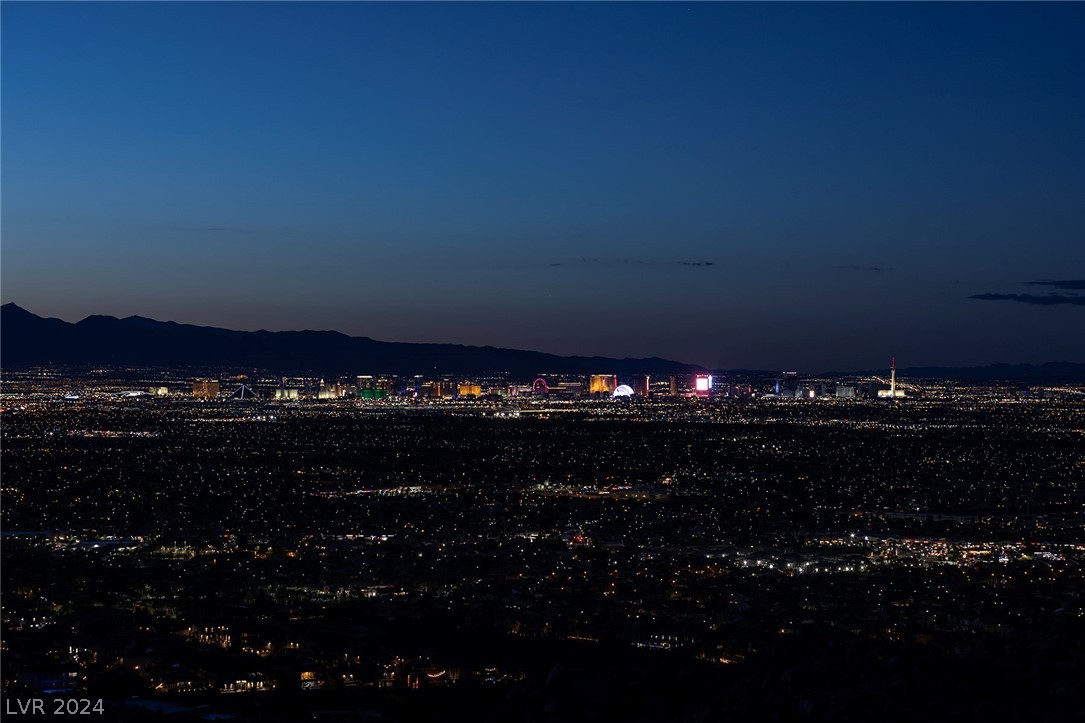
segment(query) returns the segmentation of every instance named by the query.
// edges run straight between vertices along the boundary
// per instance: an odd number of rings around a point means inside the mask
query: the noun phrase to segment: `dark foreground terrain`
[[[103,699],[102,720],[585,721],[937,720],[1022,721],[1085,720],[1085,537],[1081,518],[1085,473],[1085,403],[1075,401],[1006,399],[961,390],[954,399],[887,402],[706,400],[411,404],[344,402],[282,405],[161,399],[64,401],[48,395],[8,407],[3,420],[2,662],[5,705],[35,697]]]

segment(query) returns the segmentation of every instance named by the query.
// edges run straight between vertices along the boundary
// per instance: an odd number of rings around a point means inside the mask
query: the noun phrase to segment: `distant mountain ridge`
[[[1085,382],[1085,363],[1063,362],[1048,362],[1040,364],[1016,364],[998,363],[989,365],[969,367],[951,367],[933,366],[898,368],[898,378],[905,376],[920,378],[944,378],[975,381],[997,381],[1001,380],[1023,382]],[[883,369],[858,374],[885,376],[889,373]]]
[[[1085,383],[1085,363],[1067,362],[1047,362],[1039,364],[1017,364],[997,363],[988,365],[964,367],[931,366],[913,367],[897,367],[898,380],[906,382],[909,378],[918,379],[947,379],[980,382],[984,381],[1028,384]],[[888,368],[848,371],[827,371],[815,373],[799,372],[800,378],[829,379],[860,377],[875,377],[887,379],[889,375]],[[726,374],[740,377],[766,377],[779,376],[782,372],[769,370],[729,369]]]
[[[452,373],[475,374],[501,371],[524,376],[541,373],[681,374],[703,371],[701,367],[661,358],[633,359],[553,355],[540,352],[449,344],[385,342],[365,337],[352,337],[335,331],[235,331],[132,316],[120,319],[112,316],[93,315],[74,323],[35,315],[11,302],[0,307],[0,363],[6,368],[46,364],[141,366],[198,366],[310,371],[326,374],[381,373]]]
[[[642,373],[659,375],[688,374],[707,371],[699,366],[656,357],[641,359],[550,355],[542,352],[449,344],[385,342],[365,337],[353,337],[334,331],[236,331],[132,316],[121,318],[93,314],[76,323],[36,315],[10,302],[0,307],[0,365],[6,368],[51,364],[76,365],[221,367],[313,372],[330,375],[372,373],[414,374],[418,373],[477,374],[500,371],[524,377],[540,373],[567,374],[612,373],[622,375]],[[1024,383],[1085,383],[1085,363],[1052,362],[1043,364],[996,364],[972,367],[914,367],[897,369],[901,378],[942,378],[975,381],[1008,381]],[[803,375],[816,377],[887,376],[886,369]],[[726,374],[742,376],[772,376],[779,371],[727,370]]]

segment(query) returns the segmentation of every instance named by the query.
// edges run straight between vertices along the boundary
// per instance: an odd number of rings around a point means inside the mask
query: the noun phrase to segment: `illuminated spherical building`
[[[633,389],[628,385],[623,384],[616,387],[611,395],[614,397],[621,397],[632,396],[634,393]]]

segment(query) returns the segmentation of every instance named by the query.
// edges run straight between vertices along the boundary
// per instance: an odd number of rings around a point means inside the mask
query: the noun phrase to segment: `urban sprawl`
[[[543,721],[913,720],[928,716],[974,720],[1080,720],[1085,621],[1085,385],[1027,385],[881,376],[819,379],[796,374],[639,375],[433,376],[358,375],[336,378],[245,370],[39,368],[4,372],[2,398],[2,649],[4,698],[101,698],[101,720]]]

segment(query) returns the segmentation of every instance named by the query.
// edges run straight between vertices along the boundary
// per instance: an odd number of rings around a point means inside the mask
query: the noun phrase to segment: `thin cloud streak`
[[[1058,294],[1053,293],[1047,295],[1013,294],[987,293],[972,295],[967,298],[988,301],[1011,301],[1044,306],[1065,305],[1063,304],[1085,306],[1085,296]]]
[[[1066,290],[1085,290],[1085,279],[1077,279],[1073,280],[1042,280],[1025,282],[1026,284],[1033,285],[1049,286],[1054,288]]]
[[[548,267],[599,266],[632,266],[655,267],[674,267],[678,266],[689,267],[711,267],[717,265],[712,261],[672,261],[637,258],[606,258],[582,256],[576,259],[565,261],[547,263]]]
[[[883,272],[891,270],[890,268],[870,265],[840,265],[836,268],[848,270],[867,272]]]

